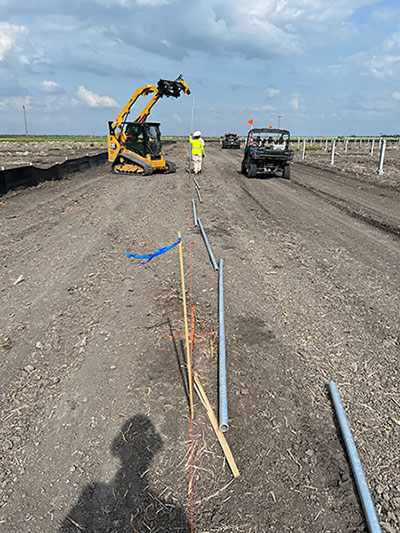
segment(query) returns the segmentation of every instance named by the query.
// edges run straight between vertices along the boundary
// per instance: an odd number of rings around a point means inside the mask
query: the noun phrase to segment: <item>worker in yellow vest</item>
[[[200,131],[195,131],[193,135],[194,136],[190,135],[190,142],[191,146],[193,169],[195,175],[201,172],[202,166],[202,160],[205,155],[205,144]]]

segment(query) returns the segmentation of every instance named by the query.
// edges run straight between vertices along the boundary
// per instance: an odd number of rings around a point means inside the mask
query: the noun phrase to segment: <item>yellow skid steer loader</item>
[[[165,97],[171,97],[178,98],[182,92],[190,94],[189,88],[181,75],[174,81],[160,79],[156,86],[152,84],[146,85],[136,90],[136,91],[113,122],[109,122],[108,149],[108,159],[112,164],[112,171],[117,174],[124,173],[144,175],[149,175],[156,171],[175,172],[177,166],[172,162],[167,161],[161,153],[161,137],[159,123],[145,122],[152,108],[159,99]],[[154,95],[150,101],[133,122],[128,122],[127,119],[132,107],[140,96],[146,96],[154,92]]]

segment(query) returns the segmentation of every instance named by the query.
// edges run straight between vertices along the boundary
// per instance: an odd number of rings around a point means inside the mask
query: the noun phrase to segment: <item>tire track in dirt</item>
[[[292,177],[292,182],[299,186],[324,199],[330,204],[335,206],[343,212],[352,217],[365,222],[370,225],[393,235],[400,236],[400,226],[395,226],[386,222],[382,221],[379,217],[381,214],[377,212],[373,214],[362,213],[363,206],[360,204],[353,204],[347,201],[343,198],[326,192],[304,183]]]

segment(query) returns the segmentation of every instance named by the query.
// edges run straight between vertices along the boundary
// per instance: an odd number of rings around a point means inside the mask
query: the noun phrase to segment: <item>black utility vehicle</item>
[[[290,162],[294,156],[294,151],[290,149],[290,132],[287,130],[266,128],[262,129],[255,128],[250,130],[247,137],[241,171],[249,178],[254,178],[258,173],[274,174],[281,171],[283,178],[290,179]]]
[[[224,137],[222,139],[221,148],[224,149],[240,149],[241,145],[241,143],[237,133],[226,133]]]

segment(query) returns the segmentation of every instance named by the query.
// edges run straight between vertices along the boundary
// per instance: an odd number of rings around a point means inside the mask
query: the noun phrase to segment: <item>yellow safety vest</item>
[[[202,138],[198,138],[194,139],[190,135],[190,143],[192,146],[192,155],[196,155],[205,154],[204,145],[204,141]]]

